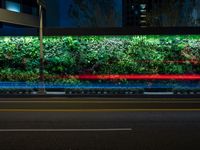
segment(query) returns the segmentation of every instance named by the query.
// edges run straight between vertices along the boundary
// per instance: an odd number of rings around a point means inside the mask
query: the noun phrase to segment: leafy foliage
[[[200,59],[200,36],[84,36],[78,37],[66,36],[64,37],[45,37],[44,41],[45,63],[45,80],[49,82],[78,83],[80,82],[76,79],[72,78],[61,78],[69,75],[86,74],[177,74],[200,73],[200,69],[199,65]],[[37,82],[39,77],[39,41],[37,37],[0,37],[0,81],[24,81]]]

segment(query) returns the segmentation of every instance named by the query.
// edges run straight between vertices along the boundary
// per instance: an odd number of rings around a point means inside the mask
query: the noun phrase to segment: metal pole
[[[43,45],[43,12],[42,7],[43,6],[39,5],[39,9],[40,23],[40,85],[41,87],[39,91],[39,94],[44,95],[45,93],[44,78],[44,60]]]

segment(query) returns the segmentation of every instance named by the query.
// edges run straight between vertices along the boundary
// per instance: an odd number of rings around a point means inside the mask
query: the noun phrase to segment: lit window
[[[16,2],[8,1],[6,1],[5,4],[7,10],[15,12],[20,12],[20,4]]]
[[[140,4],[141,9],[144,9],[142,10],[146,9],[146,4]]]

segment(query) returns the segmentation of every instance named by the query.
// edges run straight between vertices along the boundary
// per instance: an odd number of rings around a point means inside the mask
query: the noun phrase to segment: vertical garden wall
[[[200,35],[175,35],[171,36],[163,35],[142,35],[140,36],[66,36],[44,37],[45,68],[45,82],[49,83],[66,84],[86,82],[88,83],[97,81],[101,84],[103,80],[107,83],[111,82],[118,83],[133,83],[140,80],[144,80],[150,76],[155,75],[161,79],[166,79],[171,76],[170,80],[176,79],[177,75],[179,75],[179,79],[184,78],[199,80],[200,70]],[[0,82],[18,82],[39,83],[39,39],[36,37],[0,37]],[[168,79],[166,82],[170,82]]]

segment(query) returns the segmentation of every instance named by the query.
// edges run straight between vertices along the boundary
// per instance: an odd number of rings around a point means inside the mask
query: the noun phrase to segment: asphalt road
[[[145,111],[182,111],[200,111],[200,98],[192,98],[194,99],[186,98],[85,98],[87,97],[81,98],[64,98],[51,97],[47,98],[0,98],[0,112],[24,112],[28,111],[37,112],[39,111],[42,112],[96,112],[114,111],[116,112]]]
[[[87,101],[73,101],[68,100],[64,103],[62,99],[60,103],[53,102],[56,99],[50,99],[51,103],[43,98],[42,107],[38,108],[39,102],[31,100],[24,102],[24,99],[18,99],[17,101],[13,99],[7,99],[8,102],[1,98],[0,105],[0,150],[134,150],[160,150],[195,149],[200,146],[199,140],[200,138],[200,111],[197,100],[193,100],[190,104],[188,101],[168,102],[163,102],[159,100],[154,101],[152,100],[147,103],[144,101],[139,103],[138,101],[130,102],[126,99],[126,106],[119,100],[115,102],[109,99],[101,101],[93,103],[90,99]],[[159,103],[161,107],[165,104],[173,106],[172,110],[171,107],[159,108]],[[186,104],[190,105],[190,108],[185,108]],[[71,105],[70,111],[66,104]],[[178,107],[178,106],[185,102],[184,106]],[[103,105],[107,107],[106,109],[102,109]],[[53,104],[59,108],[54,108],[52,104]],[[128,104],[132,106],[127,108]],[[118,105],[122,106],[120,110]],[[92,106],[88,107],[91,103],[92,102]],[[44,108],[46,102],[47,107]],[[133,107],[135,103],[137,107]],[[61,109],[60,105],[64,105]],[[33,105],[35,102],[38,105]],[[154,105],[158,107],[153,108]]]

